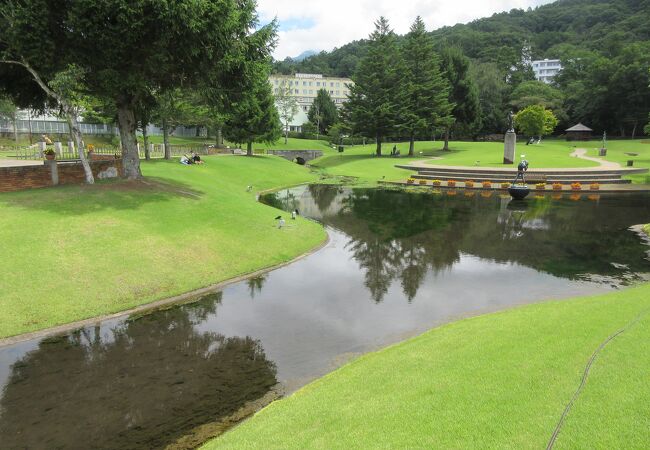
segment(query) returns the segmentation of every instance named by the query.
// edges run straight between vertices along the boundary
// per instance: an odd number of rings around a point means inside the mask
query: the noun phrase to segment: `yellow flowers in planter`
[[[503,182],[505,183],[501,183],[501,185],[500,185],[502,189],[508,189],[510,187],[510,183]]]
[[[536,185],[536,189],[539,190],[545,190],[546,188],[546,184],[544,183],[537,183]]]
[[[413,178],[409,178],[407,181],[407,184],[414,184],[415,180]]]
[[[436,179],[437,180],[433,180],[432,183],[433,186],[439,186],[441,185],[441,181]]]
[[[581,183],[577,182],[571,184],[571,189],[575,191],[579,191],[583,188],[582,187]]]
[[[447,186],[450,187],[455,187],[456,185],[456,181],[454,180],[448,180],[447,182]]]
[[[590,189],[592,190],[596,190],[596,191],[600,189],[600,187],[599,183],[593,183],[590,185]]]
[[[473,180],[469,180],[465,182],[465,187],[469,188],[473,188],[474,186],[474,182]]]
[[[553,183],[552,187],[553,189],[554,190],[559,191],[563,189],[563,187],[561,183]]]
[[[485,189],[490,189],[492,187],[492,183],[489,181],[483,181],[482,183],[482,187]]]
[[[426,185],[427,183],[428,182],[424,179],[420,179],[419,182],[420,185]]]

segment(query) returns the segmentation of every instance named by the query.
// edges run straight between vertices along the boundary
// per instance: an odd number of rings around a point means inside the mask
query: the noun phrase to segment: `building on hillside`
[[[325,77],[320,74],[307,74],[297,73],[294,75],[271,75],[269,79],[274,95],[278,94],[282,86],[286,86],[289,90],[292,96],[296,97],[299,107],[299,111],[290,122],[290,131],[301,131],[301,126],[308,121],[307,114],[316,97],[319,90],[324,89],[328,92],[337,107],[341,107],[348,100],[349,90],[349,86],[354,84],[353,81],[347,78]]]
[[[566,130],[566,140],[570,141],[575,140],[589,140],[592,138],[592,134],[593,130],[579,122],[578,124]]]
[[[542,60],[535,60],[531,62],[532,68],[536,79],[543,82],[548,84],[552,82],[554,78],[562,69],[561,61],[558,59],[546,59]]]

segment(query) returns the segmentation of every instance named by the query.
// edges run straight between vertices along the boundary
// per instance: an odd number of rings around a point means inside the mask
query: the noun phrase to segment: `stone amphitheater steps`
[[[449,173],[440,173],[422,172],[411,176],[415,179],[438,180],[444,181],[449,180],[454,180],[462,182],[471,180],[477,182],[488,181],[495,183],[512,182],[517,174],[509,174],[508,176],[492,175]],[[549,175],[545,180],[547,184],[559,183],[562,184],[571,184],[575,182],[579,182],[583,184],[590,184],[594,183],[605,184],[630,184],[631,180],[626,180],[619,177],[607,176],[591,176],[587,175],[573,176],[557,176]],[[531,174],[527,174],[526,179],[530,182],[541,181],[540,175]]]
[[[619,185],[628,184],[632,182],[621,178],[625,175],[647,173],[648,169],[630,168],[613,169],[595,168],[585,169],[532,169],[527,172],[526,177],[530,184],[543,180],[548,184],[558,183],[563,184],[570,184],[577,182],[584,184],[615,184]],[[432,165],[419,163],[415,165],[400,165],[396,167],[417,171],[411,178],[429,180],[455,180],[461,182],[472,180],[476,182],[489,181],[495,183],[513,182],[518,170],[513,168],[459,167]]]

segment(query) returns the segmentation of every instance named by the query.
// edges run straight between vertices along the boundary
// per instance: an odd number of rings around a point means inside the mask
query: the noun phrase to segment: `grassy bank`
[[[157,161],[142,164],[147,183],[105,183],[92,186],[75,186],[0,194],[0,240],[3,244],[3,256],[0,260],[0,335],[4,337],[121,310],[209,285],[242,274],[287,261],[317,246],[326,236],[321,226],[302,219],[279,231],[275,226],[276,210],[256,202],[254,192],[247,192],[247,185],[252,184],[257,191],[315,180],[315,176],[303,167],[275,157],[227,157],[208,157],[205,165],[187,167],[174,162]]]
[[[366,355],[304,388],[288,398],[274,403],[234,430],[206,445],[205,449],[242,448],[545,448],[568,401],[577,389],[588,360],[599,345],[615,332],[639,318],[638,322],[606,346],[595,362],[586,386],[570,412],[556,444],[556,448],[644,448],[650,440],[650,391],[646,377],[650,369],[650,284],[639,287],[602,296],[531,305],[503,312],[460,321],[430,331],[418,337],[378,352]]]
[[[414,172],[396,168],[395,164],[404,164],[429,158],[436,158],[430,160],[431,164],[466,166],[503,167],[503,143],[450,142],[450,151],[441,151],[442,142],[417,142],[415,146],[415,157],[408,158],[408,143],[385,144],[383,150],[385,154],[389,154],[395,145],[400,152],[401,158],[384,157],[378,158],[374,155],[375,145],[347,147],[343,153],[335,153],[331,151],[323,157],[313,161],[311,165],[329,175],[357,177],[362,184],[372,184],[379,180],[397,180],[406,178]],[[576,148],[564,141],[546,141],[539,145],[526,146],[520,143],[517,150],[517,159],[523,153],[534,167],[593,167],[599,164],[569,156]]]

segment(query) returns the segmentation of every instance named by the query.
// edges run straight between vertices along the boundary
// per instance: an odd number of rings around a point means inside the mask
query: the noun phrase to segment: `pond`
[[[64,335],[0,348],[0,440],[3,448],[90,448],[188,448],[222,430],[279,395],[290,392],[358,355],[388,345],[455,319],[537,301],[604,292],[649,278],[648,248],[629,226],[650,221],[650,196],[548,195],[518,203],[494,193],[466,192],[409,192],[379,189],[353,189],[317,185],[286,190],[261,198],[266,203],[317,220],[326,225],[331,239],[324,248],[306,258],[260,277],[238,283],[190,303],[142,316],[111,320]],[[287,219],[287,227],[300,225]]]

